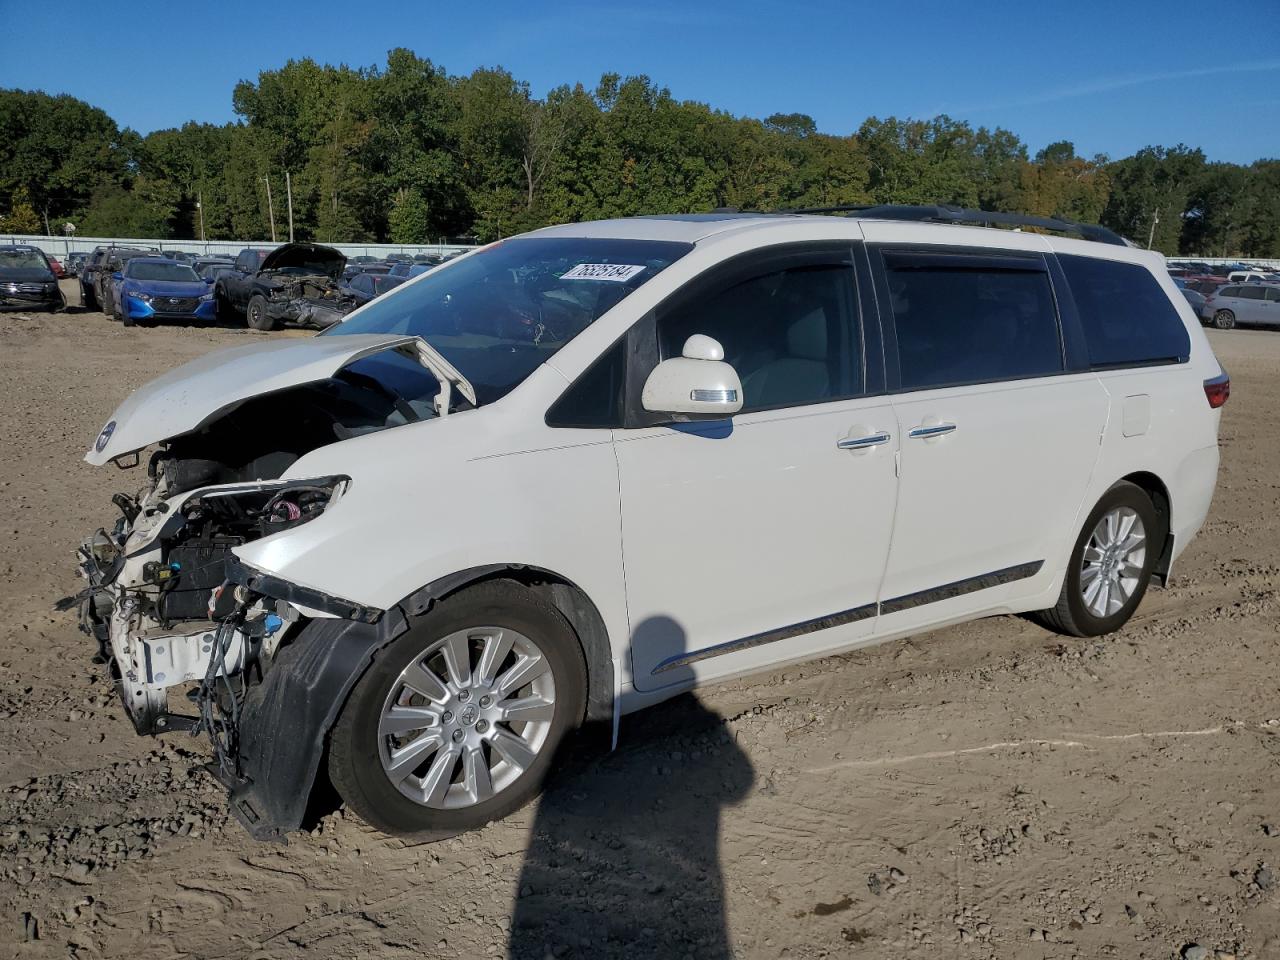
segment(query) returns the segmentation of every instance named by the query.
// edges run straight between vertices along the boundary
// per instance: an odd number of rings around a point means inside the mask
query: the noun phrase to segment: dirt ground
[[[140,487],[143,478],[80,462],[109,411],[135,387],[173,365],[255,333],[185,328],[125,329],[95,312],[0,317],[0,530],[7,538],[0,573],[0,956],[174,958],[555,956],[1089,958],[1280,957],[1280,335],[1262,331],[1211,332],[1212,344],[1234,379],[1222,429],[1223,468],[1210,521],[1179,564],[1172,589],[1152,591],[1125,631],[1098,641],[1065,640],[1019,618],[996,618],[717,687],[624,720],[619,751],[574,759],[538,806],[474,834],[431,846],[384,839],[340,809],[285,846],[255,844],[225,813],[220,791],[199,769],[206,743],[181,734],[156,741],[134,737],[72,616],[53,612],[54,600],[78,589],[71,554],[80,537],[111,518],[110,493]]]

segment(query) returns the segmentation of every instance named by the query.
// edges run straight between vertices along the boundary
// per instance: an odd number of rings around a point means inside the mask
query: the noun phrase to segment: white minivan
[[[1206,518],[1217,477],[1219,415],[1230,385],[1161,258],[1091,226],[1082,240],[936,220],[1029,224],[1032,219],[928,208],[872,208],[847,216],[720,213],[647,217],[552,227],[487,246],[412,280],[310,339],[264,339],[206,355],[136,390],[107,421],[86,460],[147,469],[145,493],[113,498],[121,517],[82,545],[80,612],[139,732],[206,731],[235,814],[259,838],[296,830],[322,768],[351,808],[383,832],[433,837],[474,828],[533,798],[566,734],[590,721],[617,728],[618,716],[704,684],[988,615],[1033,612],[1049,627],[1080,637],[1111,632],[1129,620],[1152,578],[1161,583]],[[169,692],[188,687],[195,714],[170,711]]]

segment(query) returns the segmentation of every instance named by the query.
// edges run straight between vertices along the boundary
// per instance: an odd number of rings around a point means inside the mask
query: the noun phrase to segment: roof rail
[[[1022,214],[966,209],[958,206],[945,204],[917,206],[909,205],[882,204],[878,205],[848,205],[780,210],[779,213],[798,214],[852,214],[860,218],[978,225],[985,226],[1017,226],[1034,227],[1074,235],[1086,240],[1117,245],[1129,245],[1128,241],[1110,230],[1098,225],[1084,224],[1061,217],[1044,217]]]

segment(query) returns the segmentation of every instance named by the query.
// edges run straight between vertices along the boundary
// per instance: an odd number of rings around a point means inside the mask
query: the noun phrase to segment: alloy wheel
[[[449,634],[424,649],[400,673],[384,701],[377,733],[378,751],[385,774],[401,793],[418,804],[439,809],[455,809],[483,803],[511,785],[531,766],[548,739],[555,712],[555,679],[545,654],[532,639],[514,630],[493,626],[478,626]]]
[[[1109,511],[1100,518],[1084,550],[1080,574],[1080,588],[1085,607],[1097,618],[1111,617],[1127,604],[1141,582],[1146,560],[1146,531],[1140,516],[1131,507],[1121,506]]]

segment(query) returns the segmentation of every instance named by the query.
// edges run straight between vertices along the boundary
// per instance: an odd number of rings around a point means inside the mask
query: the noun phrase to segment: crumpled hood
[[[153,297],[170,297],[183,298],[200,297],[210,292],[212,287],[202,281],[157,281],[126,278],[125,283],[125,289],[127,293],[144,293]]]
[[[192,432],[211,418],[250,398],[331,377],[347,365],[372,354],[420,343],[417,337],[393,334],[357,334],[253,343],[215,351],[172,370],[133,392],[114,412],[83,459],[98,466],[149,445]]]
[[[291,268],[314,267],[318,272],[336,280],[341,276],[346,264],[346,256],[335,248],[323,245],[310,243],[287,243],[270,252],[263,261],[260,270],[269,271]]]

